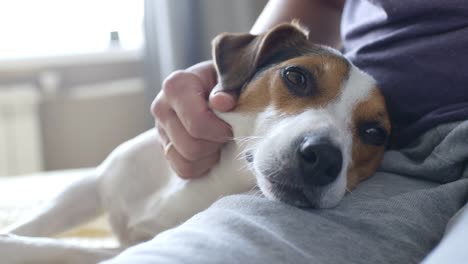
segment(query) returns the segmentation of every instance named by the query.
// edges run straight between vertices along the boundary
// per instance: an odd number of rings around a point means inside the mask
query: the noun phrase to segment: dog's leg
[[[80,179],[70,185],[57,195],[56,197],[40,206],[37,211],[27,218],[20,222],[15,224],[7,229],[6,232],[26,236],[51,236],[60,233],[85,222],[91,220],[99,215],[102,211],[102,205],[98,189],[99,187],[99,177],[96,175],[91,175]]]
[[[23,264],[27,263],[44,264],[52,264],[56,263],[65,264],[79,264],[96,263],[113,257],[122,251],[122,249],[101,249],[85,248],[61,241],[47,238],[42,238],[24,237],[13,235],[0,235],[0,259],[1,263],[10,264]]]

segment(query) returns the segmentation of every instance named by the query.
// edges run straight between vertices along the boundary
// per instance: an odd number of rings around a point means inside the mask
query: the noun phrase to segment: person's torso
[[[404,145],[426,130],[438,124],[466,119],[468,118],[468,2],[464,0],[347,0],[344,8],[341,29],[345,55],[356,65],[376,78],[387,100],[394,127],[394,137],[396,145]]]

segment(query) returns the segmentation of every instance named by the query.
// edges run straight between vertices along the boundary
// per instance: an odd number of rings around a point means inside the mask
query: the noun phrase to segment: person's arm
[[[215,116],[210,107],[219,111],[228,111],[236,105],[236,98],[232,95],[222,91],[218,85],[215,90],[216,78],[215,70],[211,62],[204,62],[195,65],[185,70],[179,71],[169,76],[164,82],[161,91],[152,103],[151,111],[155,119],[155,126],[159,133],[161,146],[166,150],[166,157],[173,168],[182,178],[193,178],[203,175],[218,162],[221,148],[226,141],[233,135],[227,124]],[[340,18],[343,0],[270,0],[250,32],[254,34],[258,34],[267,30],[277,24],[297,19],[310,30],[309,36],[311,41],[338,47],[340,42],[339,31]]]
[[[309,39],[313,42],[327,45],[335,48],[339,47],[341,43],[340,34],[340,29],[341,15],[345,0],[270,0],[251,29],[250,33],[257,34],[264,32],[278,24],[291,21],[294,19],[298,19],[302,25],[306,26],[309,30]]]

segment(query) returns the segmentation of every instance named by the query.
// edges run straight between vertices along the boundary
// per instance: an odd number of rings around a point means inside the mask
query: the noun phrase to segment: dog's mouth
[[[273,199],[296,207],[304,208],[308,208],[315,207],[313,203],[310,200],[305,193],[304,187],[292,184],[285,183],[267,179],[264,179],[261,184],[263,189],[264,193],[268,193],[267,197],[268,196]]]

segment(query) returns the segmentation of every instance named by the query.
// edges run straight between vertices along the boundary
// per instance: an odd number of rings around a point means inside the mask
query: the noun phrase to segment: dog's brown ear
[[[302,54],[310,44],[307,38],[308,33],[296,23],[290,24],[282,24],[261,35],[224,33],[218,36],[213,40],[213,57],[219,80],[222,85],[224,90],[231,91],[239,91],[248,80],[253,77],[256,71],[268,65]]]

